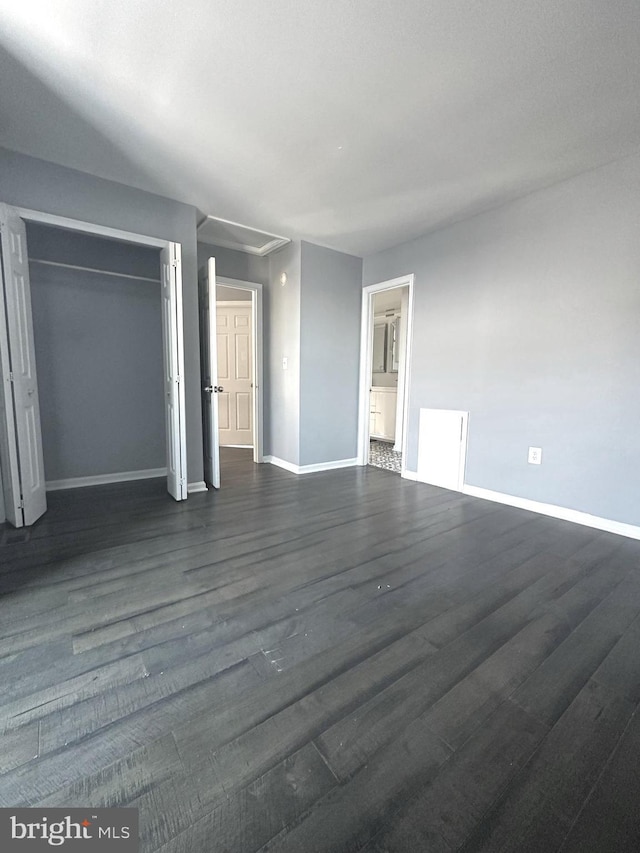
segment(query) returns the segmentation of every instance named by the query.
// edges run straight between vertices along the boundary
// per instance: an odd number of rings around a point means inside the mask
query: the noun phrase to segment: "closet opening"
[[[164,413],[162,315],[159,249],[27,222],[32,310],[44,462],[47,491],[91,484],[166,476],[166,443]]]
[[[16,526],[33,523],[46,509],[46,491],[166,476],[168,492],[177,500],[186,498],[186,449],[184,416],[180,245],[119,231],[29,211],[19,211],[2,204],[2,278],[6,334],[1,358],[4,383],[1,466],[7,520]],[[25,384],[29,406],[20,404],[19,384]],[[16,376],[16,366],[29,363],[24,377]]]

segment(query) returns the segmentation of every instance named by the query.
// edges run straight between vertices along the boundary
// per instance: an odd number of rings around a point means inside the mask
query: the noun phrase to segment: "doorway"
[[[218,394],[219,415],[218,430],[220,447],[228,447],[253,451],[254,439],[253,392],[254,385],[253,360],[253,313],[251,292],[216,285],[216,307],[218,362],[218,384],[224,388]]]
[[[263,414],[262,299],[262,285],[216,275],[215,258],[210,258],[199,274],[203,427],[205,480],[209,487],[220,488],[222,469],[231,479],[236,462],[263,462]]]
[[[178,501],[187,497],[185,408],[183,375],[182,312],[182,289],[180,244],[47,214],[0,205],[0,222],[2,226],[2,309],[0,319],[0,355],[3,383],[2,422],[0,426],[0,449],[6,519],[16,527],[32,524],[46,509],[47,482],[45,476],[42,436],[42,424],[36,375],[36,358],[26,223],[53,226],[54,234],[72,233],[78,236],[82,234],[133,245],[152,247],[158,252],[157,282],[162,321],[159,346],[158,385],[162,400],[159,411],[165,422],[166,467],[152,472],[155,476],[166,470],[168,492]],[[72,482],[58,480],[58,487],[89,485],[87,481],[110,482],[136,478],[140,471],[126,471],[94,478],[71,477]],[[108,275],[109,271],[62,263],[50,259],[38,261],[58,270],[67,267],[69,274]],[[110,364],[105,364],[101,377],[93,378],[98,382],[110,380]],[[119,280],[141,278],[122,271],[118,275]]]
[[[363,288],[360,370],[358,460],[361,465],[369,464],[404,475],[406,468],[406,444],[413,306],[413,275],[409,275]]]

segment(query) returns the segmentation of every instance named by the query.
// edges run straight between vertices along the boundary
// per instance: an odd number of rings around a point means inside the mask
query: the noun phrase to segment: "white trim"
[[[259,283],[233,279],[216,275],[216,284],[243,290],[249,290],[252,295],[251,303],[244,301],[243,305],[251,304],[252,310],[253,342],[253,365],[254,387],[254,430],[253,461],[257,464],[267,460],[263,457],[264,437],[264,396],[263,387],[264,383],[263,350],[263,285]]]
[[[96,235],[127,242],[161,248],[166,247],[169,241],[135,233],[57,215],[20,207],[14,207],[21,218],[40,223]]]
[[[302,474],[315,473],[343,468],[352,467],[359,465],[358,457],[351,458],[320,463],[311,464],[300,466],[274,456],[265,456],[264,461],[282,468],[290,472],[298,475]]]
[[[418,478],[417,471],[413,471],[405,468],[401,475],[404,478],[408,480],[417,482]]]
[[[215,216],[207,215],[204,219],[199,222],[197,226],[198,233],[204,224],[210,221],[236,226],[255,233],[274,238],[260,248],[253,246],[230,240],[221,240],[215,238],[215,245],[226,248],[244,252],[256,256],[263,257],[283,246],[291,242],[291,239],[277,235],[235,222],[223,219]]]
[[[596,516],[580,511],[536,501],[465,484],[462,491],[466,495],[496,502],[530,511],[593,528],[628,537],[633,539],[640,540],[640,527]]]
[[[251,300],[220,300],[216,298],[216,305],[224,307],[246,307],[251,305]],[[222,285],[226,287],[228,285]]]
[[[253,445],[232,444],[229,444],[225,445],[220,445],[220,447],[226,447],[238,449],[253,449]]]
[[[198,481],[192,483],[188,483],[187,488],[187,493],[190,494],[196,493],[207,492],[208,490],[207,486],[204,480]]]
[[[264,456],[264,462],[269,463],[295,474],[300,474],[300,466],[279,458],[271,455],[266,455],[268,456]]]
[[[404,379],[407,366],[407,351],[405,345],[409,298],[408,292],[403,290],[401,294],[400,325],[400,332],[398,344],[400,349],[398,364],[398,381],[397,385],[398,391],[396,405],[396,425],[394,451],[402,453],[404,452],[403,442],[405,434],[404,428],[405,402],[405,395],[408,390]]]
[[[165,477],[167,476],[167,467],[153,469],[146,469],[135,471],[120,472],[48,481],[46,483],[46,490],[51,491],[124,482],[147,479]]]
[[[358,465],[368,464],[370,415],[369,406],[369,393],[371,385],[372,367],[372,336],[371,332],[373,321],[373,294],[402,287],[408,287],[405,335],[405,365],[402,389],[399,375],[397,392],[403,394],[402,444],[403,450],[400,473],[402,477],[406,468],[408,421],[411,374],[411,360],[413,329],[414,286],[415,280],[414,273],[363,287],[362,292],[362,303],[360,349],[360,359],[358,437]]]
[[[359,463],[358,457],[330,461],[328,462],[311,464],[307,465],[299,466],[299,474],[313,473],[337,469],[357,466]]]

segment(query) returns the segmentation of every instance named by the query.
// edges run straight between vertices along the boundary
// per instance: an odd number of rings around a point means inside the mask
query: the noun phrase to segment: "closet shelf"
[[[92,268],[47,260],[29,257],[29,263],[34,263],[86,272],[94,273],[122,278],[155,283],[159,283],[161,279],[123,273],[101,269]]]

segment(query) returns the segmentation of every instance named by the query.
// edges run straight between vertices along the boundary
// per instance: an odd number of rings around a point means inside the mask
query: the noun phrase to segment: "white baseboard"
[[[220,445],[220,447],[225,447],[241,449],[253,449],[253,445],[245,444],[229,444],[225,445]]]
[[[295,474],[299,474],[299,466],[274,456],[270,455],[264,455],[264,463],[269,463]]]
[[[187,484],[187,494],[205,492],[209,491],[204,481],[197,481],[195,482]]]
[[[338,460],[322,463],[318,463],[300,466],[298,473],[302,474],[319,472],[349,467],[353,467],[359,464],[357,456],[352,458]]]
[[[470,485],[465,484],[462,490],[464,494],[535,512],[562,520],[568,521],[634,539],[640,540],[640,527],[604,518],[594,516],[584,512],[506,494]]]
[[[46,491],[52,491],[73,488],[107,484],[162,477],[166,477],[167,473],[167,468],[159,468],[134,471],[122,472],[65,479],[49,481],[46,482]]]
[[[413,481],[417,481],[417,471],[414,471],[407,469],[400,473],[403,478]]]
[[[275,465],[295,474],[305,474],[356,466],[359,464],[357,457],[321,463],[300,466],[274,456],[264,456],[264,462]]]

